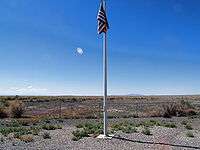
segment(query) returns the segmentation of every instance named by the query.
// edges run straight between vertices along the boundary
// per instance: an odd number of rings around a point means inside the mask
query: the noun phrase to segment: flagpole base
[[[115,136],[113,135],[107,135],[101,134],[95,138],[100,139],[111,139]]]

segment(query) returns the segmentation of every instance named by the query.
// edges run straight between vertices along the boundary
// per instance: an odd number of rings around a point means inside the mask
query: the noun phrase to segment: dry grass
[[[8,97],[0,97],[0,103],[7,104],[3,108],[11,111],[11,117],[27,117],[31,118],[35,116],[42,119],[46,117],[51,118],[56,118],[60,117],[60,103],[62,107],[62,113],[61,117],[68,119],[76,119],[80,118],[97,119],[102,117],[102,97],[98,96],[29,96],[16,96]],[[109,110],[117,110],[115,111],[109,112],[109,118],[119,118],[142,117],[160,117],[185,116],[189,116],[197,114],[196,108],[191,105],[191,102],[199,101],[200,96],[108,96]],[[21,103],[23,102],[26,106],[26,110],[24,113],[24,109],[23,105],[17,103]],[[28,124],[25,120],[23,124]]]
[[[147,110],[143,113],[141,113],[140,117],[159,117],[163,116],[162,111],[163,110],[157,109],[149,109]]]
[[[94,109],[88,108],[80,107],[78,108],[71,108],[63,111],[62,116],[67,119],[77,119],[81,118],[90,119],[95,119],[99,117],[99,113],[100,114],[98,109]]]
[[[26,142],[26,143],[33,142],[33,135],[23,135],[19,137],[20,140]]]
[[[23,126],[35,125],[40,122],[41,118],[37,117],[32,117],[34,118],[19,118],[17,121]]]

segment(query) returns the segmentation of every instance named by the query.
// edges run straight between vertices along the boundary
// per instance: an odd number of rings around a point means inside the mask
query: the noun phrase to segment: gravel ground
[[[198,127],[191,131],[194,133],[195,138],[190,138],[185,135],[187,131],[186,129],[180,127],[176,128],[156,127],[150,128],[152,135],[150,136],[139,133],[126,134],[121,132],[117,132],[114,138],[105,140],[106,139],[88,138],[84,138],[78,141],[71,141],[72,135],[72,131],[77,129],[72,124],[72,122],[68,123],[63,123],[64,127],[61,129],[50,131],[51,139],[43,139],[42,135],[44,131],[40,132],[39,136],[34,136],[34,142],[26,143],[19,140],[15,139],[10,134],[7,138],[0,135],[0,149],[3,150],[69,150],[111,150],[168,150],[185,150],[200,149],[200,131]],[[193,121],[197,124],[199,124],[199,118]],[[80,121],[75,120],[74,123],[75,124]],[[178,121],[182,119],[180,118],[176,120]],[[3,142],[1,137],[3,137]],[[111,120],[114,121],[116,120]]]

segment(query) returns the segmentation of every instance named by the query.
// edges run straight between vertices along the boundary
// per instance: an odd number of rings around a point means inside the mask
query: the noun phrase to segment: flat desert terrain
[[[56,97],[42,96],[38,97],[18,96],[8,97],[4,96],[0,97],[0,149],[4,150],[11,149],[33,149],[57,149],[61,150],[70,149],[99,149],[112,150],[110,149],[156,150],[173,149],[177,150],[188,149],[200,149],[200,96],[196,95],[190,95],[186,96],[110,96],[108,102],[109,134],[114,136],[110,139],[98,139],[97,136],[102,133],[103,128],[102,123],[103,116],[102,113],[102,98],[94,96],[62,96]]]

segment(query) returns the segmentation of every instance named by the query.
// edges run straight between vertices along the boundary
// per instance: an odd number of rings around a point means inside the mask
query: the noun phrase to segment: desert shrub
[[[1,133],[5,136],[6,136],[11,133],[15,133],[15,136],[16,138],[20,136],[21,135],[23,135],[31,133],[30,129],[29,129],[22,127],[2,127],[4,128],[0,128],[0,133]]]
[[[192,106],[191,102],[182,100],[182,101],[170,104],[164,105],[163,106],[163,117],[165,117],[169,118],[173,116],[192,116],[197,114],[197,112],[193,106]]]
[[[77,98],[73,97],[71,100],[71,102],[77,102],[79,100]]]
[[[30,118],[30,121],[32,125],[37,125],[40,121],[41,123],[41,119],[38,117],[34,117],[36,118]]]
[[[146,121],[139,124],[146,127],[156,126],[160,126],[162,124],[158,121],[154,120],[150,120]]]
[[[65,122],[62,120],[64,119],[59,118],[56,120],[61,123]]]
[[[163,105],[163,117],[169,118],[173,116],[176,116],[178,111],[179,111],[179,109],[178,105],[173,103],[174,104],[171,104]]]
[[[194,107],[191,103],[191,102],[183,100],[180,101],[182,102],[180,102],[183,107],[186,108],[190,109],[194,109]]]
[[[187,125],[188,121],[184,120],[180,123],[183,125]]]
[[[25,120],[20,120],[20,124],[23,126],[29,126],[29,121]]]
[[[147,117],[161,117],[162,115],[162,111],[159,109],[147,109],[145,112],[145,114],[144,112],[142,116]]]
[[[86,124],[81,124],[76,126],[80,128],[79,129],[75,131],[72,132],[73,136],[72,140],[75,140],[76,141],[84,137],[88,137],[91,136],[95,137],[100,134],[103,133],[103,125],[101,123],[95,124],[97,123],[84,123]]]
[[[79,124],[75,126],[78,128],[83,128],[84,126],[84,124]]]
[[[8,107],[9,105],[9,101],[5,99],[1,99],[3,100],[0,100],[0,107]]]
[[[178,111],[178,116],[192,116],[197,115],[197,111],[193,105],[192,106],[191,102],[182,100],[180,103],[181,108],[179,112]]]
[[[176,128],[177,127],[175,123],[164,123],[163,126],[169,128]]]
[[[14,133],[14,137],[16,138],[19,138],[24,135],[31,134],[32,134],[32,131],[29,129],[21,127],[21,129],[20,127],[18,131],[17,129]]]
[[[132,133],[137,132],[137,129],[135,127],[129,126],[127,126],[123,128],[122,131],[122,132],[127,133]]]
[[[42,129],[47,130],[55,130],[57,128],[53,125],[46,124],[42,126]]]
[[[62,116],[66,119],[81,119],[79,118],[84,119],[82,118],[89,119],[97,119],[99,116],[99,110],[95,109],[91,109],[84,107],[86,108],[81,107],[79,108],[74,109],[76,108],[70,108],[66,110],[63,111],[63,115]]]
[[[41,129],[41,128],[37,126],[27,127],[23,126],[16,121],[15,120],[11,122],[11,123],[3,125],[4,126],[0,127],[0,133],[5,136],[6,136],[11,133],[13,133],[15,138],[19,138],[20,136],[29,134],[38,135],[38,134]]]
[[[3,136],[0,137],[0,142],[2,142],[2,144],[5,140]]]
[[[169,122],[161,122],[157,120],[149,120],[147,121],[142,122],[138,125],[141,126],[145,127],[149,128],[147,127],[157,126],[161,126],[169,128],[176,128],[176,124],[172,122],[168,123]]]
[[[111,125],[111,129],[114,131],[118,131],[123,129],[123,124],[117,123],[119,124],[113,124]]]
[[[22,125],[18,122],[20,121],[15,120],[11,120],[11,122],[7,123],[7,127],[20,127]]]
[[[62,126],[58,125],[44,124],[42,127],[42,129],[47,130],[51,130],[62,129]]]
[[[46,123],[50,123],[51,122],[49,118],[45,118],[42,120]]]
[[[193,133],[189,131],[189,132],[186,133],[186,136],[189,137],[193,138],[194,137]]]
[[[5,118],[9,117],[8,116],[8,114],[4,108],[0,108],[0,119]]]
[[[25,109],[24,105],[22,101],[14,100],[16,101],[12,101],[9,106],[9,109],[11,117],[15,118],[19,118],[22,117],[23,113],[24,113]]]
[[[82,139],[75,136],[73,136],[72,140],[75,141],[79,141],[77,140]]]
[[[50,133],[48,132],[44,132],[42,136],[43,136],[44,139],[51,139]]]
[[[12,130],[9,128],[0,128],[0,133],[5,136],[6,136],[10,133],[12,133]]]
[[[112,119],[113,118],[137,118],[140,116],[135,112],[128,111],[120,112],[112,111],[114,112],[109,112],[108,117],[108,118]],[[103,119],[103,115],[102,113],[102,117]]]
[[[83,128],[87,134],[92,134],[97,135],[103,133],[103,124],[99,123],[98,124],[94,123],[86,123],[83,127]]]
[[[111,125],[111,133],[113,133],[121,130],[122,132],[127,133],[132,133],[137,132],[136,125],[130,122],[124,122],[120,123],[116,123]]]
[[[5,100],[10,101],[10,100],[14,100],[16,98],[12,97],[6,97]]]
[[[41,128],[40,127],[36,127],[32,126],[30,129],[32,130],[32,134],[34,135],[38,135],[40,131]]]
[[[19,124],[21,124],[23,126],[28,126],[35,123],[33,122],[36,121],[32,118],[20,118],[22,119],[18,119]]]
[[[77,131],[73,131],[72,133],[74,137],[71,139],[76,141],[84,137],[89,137],[88,132],[85,130],[75,130]]]
[[[19,137],[20,140],[27,143],[32,142],[33,142],[33,136],[31,135],[23,135]]]
[[[182,110],[179,114],[179,116],[192,116],[197,115],[197,111],[195,109],[189,108],[191,109],[186,109]]]
[[[87,115],[82,117],[82,118],[89,119],[97,119],[97,116],[94,114],[87,114]]]
[[[62,129],[62,126],[61,125],[57,125],[57,129]]]
[[[185,127],[187,130],[193,130],[192,126],[190,125],[192,124],[186,124]]]
[[[150,129],[146,127],[144,127],[142,131],[143,134],[148,135],[152,135]]]

